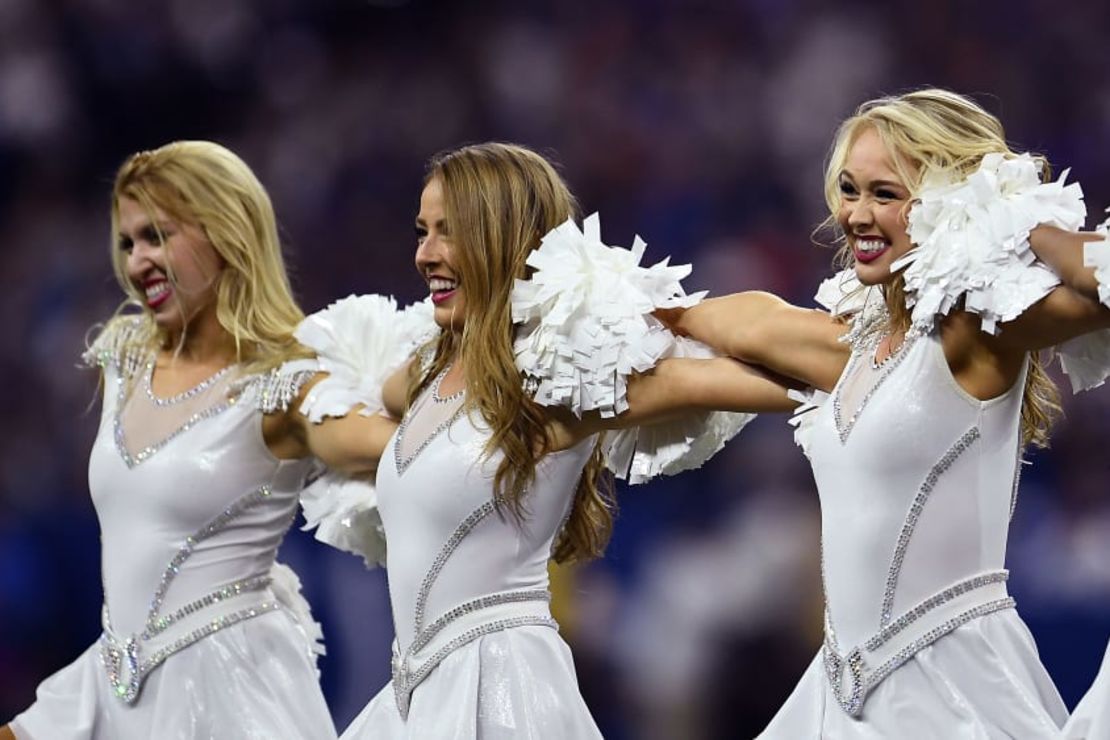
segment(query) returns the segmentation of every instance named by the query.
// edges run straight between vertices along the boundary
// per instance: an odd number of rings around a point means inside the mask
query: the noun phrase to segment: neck
[[[234,338],[219,324],[214,309],[203,311],[188,322],[184,329],[169,334],[166,349],[179,358],[198,364],[214,364],[225,365],[237,360]]]

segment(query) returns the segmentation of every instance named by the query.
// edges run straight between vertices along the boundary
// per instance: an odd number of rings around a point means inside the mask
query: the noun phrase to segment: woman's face
[[[118,204],[119,240],[118,248],[126,254],[126,275],[144,298],[146,308],[151,311],[157,324],[172,334],[181,331],[202,312],[215,310],[217,282],[224,262],[198,226],[181,224],[171,218],[160,208],[154,207],[154,222],[137,201],[123,196]]]
[[[910,193],[895,170],[889,152],[874,128],[868,127],[859,134],[849,150],[844,166],[839,175],[840,207],[837,218],[853,254],[855,271],[862,284],[869,285],[884,283],[892,279],[891,264],[910,250],[912,245],[906,230],[906,214]]]
[[[450,228],[445,215],[442,185],[437,178],[432,178],[422,191],[419,212],[416,218],[417,248],[415,258],[416,267],[427,283],[434,306],[435,322],[442,328],[454,331],[461,331],[464,324],[465,310],[465,293],[453,261],[454,249]]]

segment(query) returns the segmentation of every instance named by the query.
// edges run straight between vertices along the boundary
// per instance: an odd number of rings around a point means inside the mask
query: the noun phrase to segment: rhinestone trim
[[[272,489],[268,486],[262,486],[236,500],[197,532],[187,537],[164,571],[151,602],[144,630],[138,635],[131,635],[121,643],[114,637],[107,603],[101,608],[104,631],[101,637],[100,654],[113,694],[129,705],[137,699],[144,677],[170,655],[232,624],[281,608],[278,602],[266,601],[216,618],[159,649],[145,659],[141,659],[142,643],[152,639],[183,619],[240,594],[261,591],[270,586],[271,578],[267,575],[250,577],[229,584],[183,606],[168,616],[159,615],[166,593],[186,560],[190,557],[196,545],[222,531],[236,518],[248,510],[270,500]],[[128,679],[123,682],[121,670],[126,660]]]
[[[909,353],[910,346],[920,335],[912,330],[907,332],[898,352],[887,359],[874,383],[861,400],[856,410],[846,422],[844,421],[841,400],[843,389],[843,381],[850,378],[864,355],[870,354],[872,358],[875,350],[882,337],[876,337],[871,341],[861,343],[860,347],[854,349],[848,366],[837,385],[832,397],[834,422],[842,445],[846,443],[849,435],[871,399],[886,380],[903,361]]]
[[[415,632],[419,635],[424,629],[426,603],[431,589],[450,556],[462,541],[479,523],[496,510],[496,502],[492,499],[485,502],[466,517],[455,530],[441,548],[422,582],[417,595],[414,614]]]
[[[441,661],[457,649],[483,636],[508,629],[526,626],[543,626],[558,630],[558,623],[550,616],[522,616],[492,621],[467,630],[451,640],[438,650],[415,671],[410,673],[407,667],[407,659],[399,663],[395,661],[393,667],[393,686],[395,698],[402,719],[407,719],[413,691]]]
[[[409,413],[406,413],[400,424],[394,439],[394,457],[398,476],[402,475],[430,443],[456,422],[463,412],[465,406],[460,406],[452,415],[433,430],[407,458],[402,456],[402,442],[407,431],[409,422],[418,409],[410,409]]]
[[[440,388],[443,380],[452,366],[448,364],[432,383],[431,396],[433,403],[438,404],[444,404],[461,399],[465,394],[465,386],[457,391],[449,395],[444,397],[440,395]]]
[[[407,652],[412,653],[419,651],[424,647],[445,627],[459,618],[471,612],[506,603],[516,603],[532,601],[550,602],[551,595],[547,590],[539,589],[526,589],[498,593],[477,598],[453,608],[439,617],[417,635]]]
[[[156,395],[153,390],[152,379],[156,363],[153,358],[146,363],[141,384],[147,398],[158,407],[166,407],[178,404],[194,397],[200,394],[208,389],[231,370],[234,365],[228,365],[218,371],[195,386],[172,396],[164,398]]]
[[[158,452],[174,439],[184,433],[203,420],[216,416],[234,405],[236,399],[230,398],[224,402],[205,409],[193,415],[180,426],[166,437],[155,443],[142,449],[133,455],[127,450],[126,439],[122,424],[122,415],[127,393],[127,384],[121,379],[118,393],[114,418],[114,438],[118,453],[129,469],[134,468]]]
[[[940,478],[951,466],[980,436],[979,427],[972,427],[960,437],[954,445],[947,450],[941,458],[932,468],[921,485],[908,511],[898,536],[885,587],[880,615],[880,627],[884,627],[891,621],[896,590],[906,551],[920,516],[931,494]]]
[[[315,369],[288,370],[285,364],[267,372],[247,377],[236,382],[234,388],[240,394],[239,398],[248,398],[255,408],[265,414],[269,414],[287,410],[296,398],[305,382],[314,377],[319,372]]]
[[[1008,571],[999,571],[972,577],[926,599],[865,642],[862,651],[858,646],[844,655],[840,653],[827,611],[825,640],[821,653],[829,685],[842,709],[851,716],[858,717],[861,713],[866,696],[894,671],[922,650],[969,621],[1016,605],[1014,599],[1010,597],[992,600],[967,609],[914,639],[869,673],[863,650],[871,651],[877,650],[921,617],[957,597],[988,585],[1003,582],[1008,579]],[[847,666],[852,686],[845,687],[843,670]]]
[[[514,627],[534,625],[558,628],[557,623],[548,615],[523,615],[490,621],[467,630],[451,639],[437,650],[413,672],[409,667],[412,656],[425,647],[450,624],[471,613],[500,605],[533,602],[549,602],[551,597],[547,589],[525,589],[496,593],[476,598],[456,606],[439,616],[425,628],[427,599],[434,584],[451,555],[476,526],[497,510],[496,500],[491,499],[472,511],[456,528],[438,552],[422,582],[417,595],[414,613],[415,637],[402,656],[395,654],[392,663],[392,680],[395,698],[401,717],[407,719],[412,692],[435,667],[453,651],[484,635]]]

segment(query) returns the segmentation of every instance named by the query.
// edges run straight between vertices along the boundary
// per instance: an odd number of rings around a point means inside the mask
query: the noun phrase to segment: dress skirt
[[[341,736],[346,740],[593,740],[602,737],[579,692],[571,652],[555,630],[550,628],[525,626],[490,633],[452,652],[414,689],[407,719],[400,717],[391,682],[376,695]]]
[[[1110,644],[1095,681],[1087,693],[1077,706],[1066,727],[1065,736],[1068,740],[1110,740]]]
[[[1069,713],[1040,660],[1031,634],[1012,608],[972,620],[925,648],[882,681],[866,698],[860,718],[852,718],[841,708],[829,687],[820,653],[811,664],[797,687],[759,738],[763,740],[871,739],[896,738],[907,740],[942,738],[946,740],[985,740],[1058,738]]]
[[[316,669],[307,652],[305,639],[286,611],[275,611],[229,626],[173,654],[147,676],[136,702],[128,706],[113,695],[101,661],[98,642],[89,648],[77,660],[39,684],[35,703],[11,723],[17,740],[223,740],[273,740],[277,738],[324,740],[336,737],[334,726],[319,686]]]

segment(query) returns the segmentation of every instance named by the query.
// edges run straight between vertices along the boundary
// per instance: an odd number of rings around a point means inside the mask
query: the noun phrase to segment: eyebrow
[[[887,180],[874,180],[869,183],[873,187],[892,187],[904,190],[908,188],[900,182]],[[846,177],[854,181],[856,179],[846,170],[841,170],[838,176],[838,179]]]
[[[419,216],[415,217],[415,224],[420,227],[427,228],[427,223],[424,219]],[[442,230],[446,223],[446,219],[440,219],[433,224],[438,228]]]

